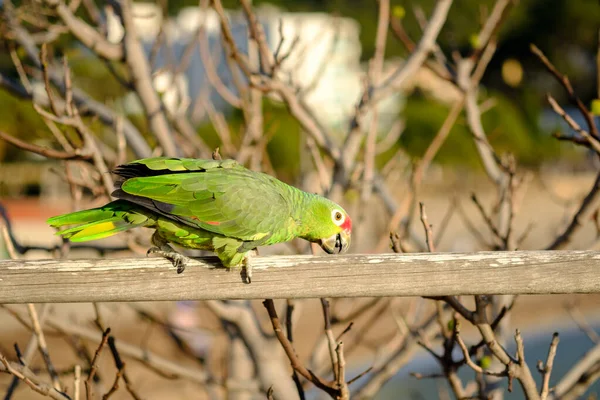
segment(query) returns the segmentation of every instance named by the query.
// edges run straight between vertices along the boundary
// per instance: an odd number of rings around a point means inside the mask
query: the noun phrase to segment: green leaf
[[[600,116],[600,99],[593,99],[591,103],[591,113],[596,116]]]
[[[472,34],[469,38],[469,42],[474,49],[478,49],[479,48],[481,44],[480,39],[478,34]]]
[[[394,6],[392,10],[393,16],[398,19],[400,19],[400,20],[404,18],[406,14],[405,8],[401,6]]]
[[[484,356],[480,359],[479,364],[483,369],[487,369],[491,366],[492,360],[492,358],[491,357],[486,355],[487,356]]]

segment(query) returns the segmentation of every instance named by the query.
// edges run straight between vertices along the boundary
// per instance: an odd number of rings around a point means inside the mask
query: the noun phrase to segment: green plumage
[[[214,251],[227,267],[241,264],[250,251],[259,246],[288,241],[297,236],[314,242],[339,233],[342,228],[331,220],[331,210],[338,210],[347,216],[340,206],[322,197],[304,192],[280,181],[269,175],[248,170],[233,160],[211,160],[183,159],[159,157],[139,160],[116,168],[115,173],[119,176],[113,196],[119,199],[101,207],[50,218],[47,222],[53,227],[64,228],[57,233],[73,241],[85,241],[103,238],[134,227],[146,227],[155,229],[161,238],[184,247]]]

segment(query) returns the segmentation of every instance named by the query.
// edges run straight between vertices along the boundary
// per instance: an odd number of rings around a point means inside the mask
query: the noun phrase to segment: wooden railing
[[[0,303],[143,301],[225,299],[398,296],[433,296],[479,294],[541,294],[564,293],[600,293],[600,251],[517,251],[507,252],[397,254],[380,254],[333,256],[280,256],[258,257],[253,259],[253,279],[251,284],[244,283],[240,275],[240,269],[227,269],[220,266],[218,259],[211,257],[197,259],[181,274],[177,274],[169,261],[159,258],[92,259],[0,260]]]

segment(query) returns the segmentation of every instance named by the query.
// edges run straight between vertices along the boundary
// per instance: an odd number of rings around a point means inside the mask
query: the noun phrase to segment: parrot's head
[[[346,211],[339,205],[321,196],[316,196],[308,210],[308,217],[310,228],[308,232],[303,237],[308,240],[319,244],[323,250],[330,254],[334,254],[346,252],[350,244],[352,227],[352,222],[350,217]]]

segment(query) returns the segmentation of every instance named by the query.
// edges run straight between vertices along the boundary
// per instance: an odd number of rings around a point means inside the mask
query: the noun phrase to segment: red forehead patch
[[[347,215],[345,220],[341,226],[340,227],[344,230],[350,232],[352,229],[352,223],[351,218]]]

